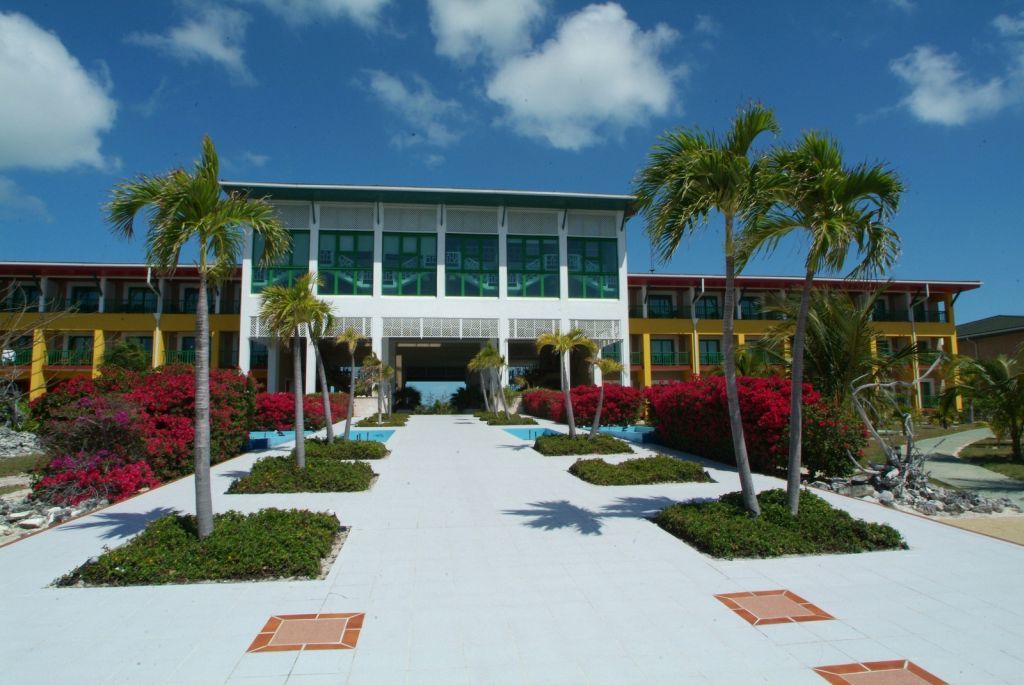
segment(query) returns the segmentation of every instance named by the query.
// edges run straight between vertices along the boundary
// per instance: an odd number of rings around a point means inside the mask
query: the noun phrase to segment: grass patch
[[[1011,445],[1007,442],[1001,442],[994,438],[989,438],[968,445],[961,449],[959,456],[970,463],[1016,480],[1024,480],[1024,463],[1013,460]]]
[[[375,415],[361,419],[355,425],[356,427],[371,428],[396,427],[401,427],[406,425],[410,415],[403,413],[394,413],[389,417],[382,415],[381,420],[379,424]]]
[[[336,438],[334,442],[329,443],[324,439],[306,439],[305,447],[307,459],[326,459],[343,460],[380,459],[386,457],[389,453],[384,443],[366,440],[351,440],[347,441]],[[294,461],[294,449],[290,455]]]
[[[120,586],[219,581],[262,580],[284,578],[317,578],[321,573],[321,563],[329,555],[342,528],[335,515],[299,510],[265,509],[248,515],[233,511],[214,516],[214,531],[202,542],[197,538],[195,516],[166,516],[150,522],[142,532],[122,546],[104,553],[56,581],[58,587],[78,584]]]
[[[508,417],[502,412],[492,412],[478,411],[473,413],[476,418],[486,421],[487,425],[496,426],[519,425],[536,425],[536,421],[533,418],[512,413]]]
[[[18,491],[28,489],[30,486],[27,484],[13,485],[8,485],[0,486],[0,496],[12,493]]]
[[[618,464],[611,464],[599,458],[577,460],[569,469],[570,473],[587,482],[598,485],[635,485],[674,482],[710,482],[711,478],[699,463],[677,459],[664,455],[654,456],[628,460]]]
[[[599,435],[592,439],[587,435],[578,435],[575,439],[566,435],[547,435],[536,438],[534,449],[546,456],[584,455],[595,454],[612,454],[633,453],[631,446],[626,442],[607,435]]]
[[[263,458],[254,464],[249,474],[233,482],[227,492],[233,494],[293,493],[306,492],[350,492],[367,490],[376,474],[365,461],[345,461],[323,458],[307,458],[306,469],[297,469],[293,458],[284,456]]]
[[[974,429],[985,427],[987,424],[977,423],[966,423],[945,428],[940,425],[928,423],[915,423],[914,428],[916,441],[928,438],[940,437]],[[871,463],[877,463],[884,462],[886,458],[884,453],[876,441],[872,438],[868,442],[859,461],[861,465],[866,466]],[[901,434],[888,434],[884,436],[893,446],[905,446],[906,442],[905,437]]]
[[[777,489],[759,494],[762,511],[761,517],[751,518],[743,507],[741,492],[730,493],[715,501],[673,504],[660,512],[652,519],[663,529],[703,552],[718,558],[763,558],[794,554],[827,554],[902,549],[908,548],[899,532],[888,525],[865,522],[829,505],[824,499],[804,490],[800,494],[800,514],[792,518],[787,507],[785,490]]]
[[[0,477],[24,474],[45,466],[49,463],[50,457],[43,453],[37,453],[28,455],[0,458]]]

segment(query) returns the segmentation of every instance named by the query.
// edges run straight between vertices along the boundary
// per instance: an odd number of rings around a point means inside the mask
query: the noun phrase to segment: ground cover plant
[[[380,422],[378,423],[376,415],[363,418],[354,424],[355,426],[365,428],[400,427],[407,425],[410,415],[406,413],[394,413],[389,416],[382,416]]]
[[[711,502],[687,502],[671,505],[657,514],[652,520],[669,533],[711,556],[723,558],[763,558],[794,554],[827,554],[906,549],[907,545],[898,531],[887,525],[866,522],[830,505],[823,499],[807,491],[801,491],[799,513],[795,517],[789,512],[786,490],[778,489],[760,493],[761,516],[751,517],[743,505],[741,493],[731,493]]]
[[[284,510],[270,508],[248,515],[233,511],[215,515],[213,532],[202,541],[197,537],[195,516],[175,515],[162,517],[149,523],[144,530],[126,544],[106,552],[58,580],[56,585],[67,586],[80,584],[121,586],[218,581],[263,580],[283,578],[317,578],[321,572],[321,563],[330,553],[343,529],[334,515],[294,509]]]
[[[1007,441],[991,438],[976,442],[961,449],[958,456],[974,465],[981,466],[987,469],[1016,480],[1024,480],[1024,463],[1013,460],[1012,445]]]
[[[507,416],[503,413],[488,412],[484,411],[478,411],[473,413],[476,418],[484,421],[489,425],[495,426],[512,425],[536,425],[536,421],[533,418],[516,414],[510,414]]]
[[[584,455],[595,454],[614,454],[633,453],[633,450],[627,442],[605,435],[599,435],[593,438],[586,435],[580,435],[574,438],[564,435],[545,435],[539,437],[535,440],[534,449],[546,456]]]
[[[601,416],[601,426],[624,426],[636,424],[643,418],[645,405],[644,393],[642,389],[610,384],[606,384]],[[566,417],[564,394],[558,391],[542,388],[525,391],[522,396],[522,409],[524,413],[562,423],[566,422]],[[600,393],[600,387],[592,385],[575,386],[570,392],[575,420],[582,425],[592,423]]]
[[[389,453],[383,442],[365,440],[336,440],[328,443],[325,439],[311,438],[306,440],[306,455],[310,458],[318,458],[342,460],[378,459],[386,457]]]
[[[264,458],[256,462],[248,474],[233,482],[228,490],[229,494],[293,493],[304,492],[351,492],[367,490],[376,475],[367,462],[342,460],[322,457],[308,458],[305,468],[298,468],[292,456]]]
[[[711,478],[697,462],[678,459],[665,455],[653,456],[627,460],[618,464],[612,464],[602,459],[597,458],[577,460],[569,469],[570,473],[587,482],[597,485],[635,485],[674,482],[711,482]]]

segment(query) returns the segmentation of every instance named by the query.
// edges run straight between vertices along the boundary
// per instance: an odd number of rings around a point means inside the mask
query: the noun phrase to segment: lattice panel
[[[495,338],[499,337],[499,319],[473,318],[468,318],[466,319],[461,319],[461,337],[466,338]]]
[[[383,337],[410,337],[417,338],[421,337],[421,319],[417,317],[412,318],[392,317],[385,317],[383,320]]]
[[[433,317],[384,318],[384,337],[427,338],[496,338],[499,334],[499,319],[468,319]]]
[[[509,319],[509,339],[519,339],[534,340],[542,334],[550,332],[559,332],[559,320],[555,319]]]
[[[254,338],[261,338],[270,337],[270,334],[264,322],[257,316],[250,316],[250,329],[249,337]]]
[[[371,319],[368,317],[340,317],[335,320],[335,326],[328,331],[328,335],[333,336],[338,336],[350,328],[362,336],[368,338],[371,336]]]
[[[581,329],[587,337],[596,342],[612,342],[621,339],[620,330],[620,324],[619,320],[579,320],[573,319],[571,322],[572,329]]]

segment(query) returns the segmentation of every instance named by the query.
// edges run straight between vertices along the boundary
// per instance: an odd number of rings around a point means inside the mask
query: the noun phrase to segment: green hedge
[[[486,421],[487,425],[497,426],[510,425],[536,425],[536,421],[533,418],[512,413],[508,417],[502,412],[494,412],[478,411],[473,413],[476,418]]]
[[[598,485],[635,485],[672,482],[710,482],[711,479],[700,464],[663,455],[627,460],[618,464],[611,464],[599,458],[577,460],[569,469],[570,473],[587,482]]]
[[[311,438],[306,440],[305,446],[307,459],[312,458],[317,458],[341,460],[378,459],[386,457],[389,453],[384,443],[366,440],[352,440],[346,441],[336,437],[333,443],[329,443],[324,439]],[[294,460],[294,449],[290,455]]]
[[[298,470],[292,457],[265,457],[254,464],[249,474],[233,482],[228,490],[228,494],[250,494],[316,492],[350,492],[367,490],[375,475],[369,464],[359,461],[342,461],[324,458],[307,458],[306,468]]]
[[[612,454],[633,453],[633,450],[627,442],[605,435],[599,435],[592,439],[586,434],[582,434],[574,438],[564,435],[547,435],[538,437],[535,442],[534,449],[546,456],[582,455],[595,454]]]
[[[394,413],[389,417],[383,414],[381,417],[381,423],[377,422],[376,414],[362,419],[355,423],[356,427],[371,428],[396,427],[406,426],[410,415],[405,413]]]
[[[899,532],[888,525],[865,522],[829,505],[825,500],[809,492],[801,491],[799,516],[793,518],[788,511],[785,490],[779,489],[760,493],[759,497],[762,513],[758,518],[750,517],[743,506],[741,492],[730,493],[715,501],[673,504],[660,512],[653,519],[659,526],[703,552],[719,558],[751,557],[773,557],[791,554],[815,554],[850,553],[908,548]]]
[[[249,515],[231,511],[215,516],[213,533],[202,541],[198,540],[195,516],[166,516],[150,522],[144,530],[123,546],[110,550],[59,579],[56,584],[62,586],[79,584],[123,586],[216,581],[260,580],[282,578],[316,578],[321,574],[321,561],[329,555],[342,528],[335,515],[299,510],[265,509]]]

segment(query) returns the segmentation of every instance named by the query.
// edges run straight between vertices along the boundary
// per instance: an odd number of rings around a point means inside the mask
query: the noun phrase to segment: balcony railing
[[[673,352],[671,353],[652,353],[651,358],[651,362],[653,366],[688,366],[690,362],[690,358],[688,352]]]
[[[165,364],[194,364],[195,358],[195,350],[167,350],[165,353]]]
[[[30,365],[32,360],[32,348],[16,348],[14,349],[7,349],[0,351],[0,365],[9,366],[17,366]]]
[[[700,361],[701,365],[720,365],[722,362],[722,352],[700,352]]]
[[[52,350],[47,352],[47,365],[52,366],[92,366],[93,352],[91,351],[59,350]]]
[[[914,317],[916,322],[937,323],[948,323],[949,321],[947,312],[942,310],[932,309],[914,309]]]
[[[876,309],[872,314],[872,320],[878,322],[909,322],[909,314],[907,310],[892,310],[894,309],[880,310]]]
[[[930,365],[938,358],[941,353],[937,351],[921,351],[917,353],[918,362],[921,364],[925,364]]]
[[[642,364],[642,352],[630,352],[630,363],[633,365],[638,365]]]
[[[621,361],[621,353],[617,350],[607,350],[602,352],[602,358],[609,359],[616,361]]]
[[[122,300],[111,298],[107,298],[104,302],[104,309],[105,313],[147,313],[151,314],[156,312],[156,300]]]

